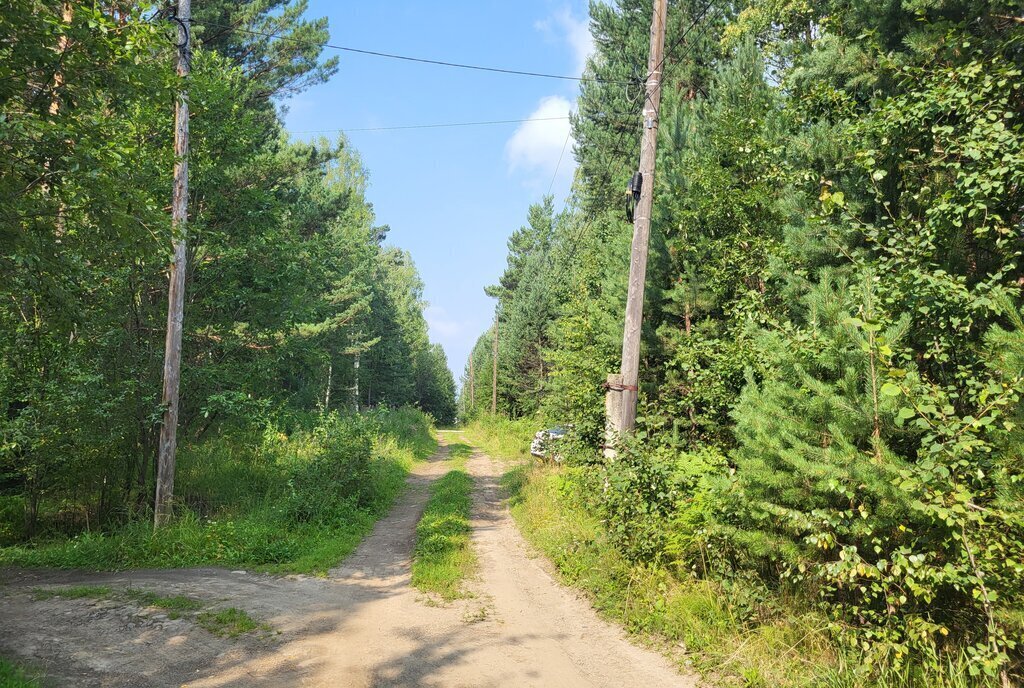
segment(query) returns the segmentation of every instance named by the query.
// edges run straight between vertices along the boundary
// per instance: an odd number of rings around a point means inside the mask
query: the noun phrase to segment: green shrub
[[[23,497],[15,495],[0,495],[0,546],[17,542],[24,539],[25,535],[24,528],[24,519],[25,505]]]
[[[907,330],[907,318],[893,322],[871,308],[872,289],[825,281],[807,296],[816,315],[805,333],[765,333],[762,348],[775,352],[771,377],[760,382],[751,381],[736,405],[735,480],[723,485],[717,528],[720,544],[736,553],[736,568],[757,570],[768,584],[795,587],[811,600],[816,595],[833,622],[836,638],[862,653],[870,666],[898,671],[934,656],[945,662],[946,652],[965,653],[973,676],[996,676],[1020,658],[1019,642],[1001,623],[998,610],[1021,602],[1024,566],[1024,513],[1019,502],[999,497],[1013,488],[1015,470],[998,460],[1016,423],[1004,419],[1018,408],[1024,385],[1020,371],[980,370],[972,372],[969,386],[958,393],[923,380],[909,354],[898,347]],[[1015,347],[1024,348],[1022,333]]]
[[[310,456],[292,454],[287,460],[287,490],[281,505],[287,520],[302,523],[308,522],[325,524],[344,520],[352,510],[366,507],[376,501],[375,486],[370,479],[370,464],[372,452],[372,441],[367,424],[357,417],[331,418],[313,432],[317,450]]]

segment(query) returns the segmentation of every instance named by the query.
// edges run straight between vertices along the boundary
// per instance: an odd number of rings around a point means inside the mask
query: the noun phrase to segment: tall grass
[[[465,436],[470,442],[495,458],[515,460],[524,460],[530,457],[530,444],[536,432],[546,427],[544,423],[532,418],[524,418],[512,420],[499,415],[482,414],[476,417],[465,427]]]
[[[275,572],[324,573],[352,551],[402,490],[412,462],[425,458],[436,448],[428,417],[412,409],[345,417],[327,416],[309,430],[298,430],[289,435],[270,427],[260,437],[224,436],[184,449],[180,454],[174,522],[155,533],[148,519],[129,522],[112,530],[0,548],[0,564],[92,569],[96,570],[207,565],[242,566]]]

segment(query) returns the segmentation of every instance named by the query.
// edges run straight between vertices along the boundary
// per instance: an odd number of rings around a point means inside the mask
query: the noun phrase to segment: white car
[[[544,459],[549,459],[559,463],[562,461],[562,456],[555,451],[555,446],[566,434],[568,430],[565,427],[558,426],[544,430],[538,431],[531,443],[530,451],[533,456]]]

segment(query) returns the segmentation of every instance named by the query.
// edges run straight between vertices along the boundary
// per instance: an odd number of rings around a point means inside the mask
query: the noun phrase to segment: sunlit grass
[[[220,637],[234,638],[244,634],[258,631],[268,633],[272,631],[270,626],[255,619],[243,610],[233,607],[215,611],[203,612],[196,617],[197,623],[211,633]]]
[[[464,436],[470,443],[496,459],[509,460],[527,460],[530,456],[530,444],[536,432],[543,427],[537,420],[529,418],[510,420],[501,416],[482,415],[473,419],[465,428]]]

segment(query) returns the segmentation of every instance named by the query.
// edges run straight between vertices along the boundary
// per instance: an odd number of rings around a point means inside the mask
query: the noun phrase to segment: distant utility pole
[[[491,411],[492,415],[496,414],[497,404],[497,388],[498,366],[498,314],[496,310],[493,329],[492,348],[492,390]]]
[[[158,528],[171,519],[176,455],[176,434],[178,419],[182,331],[186,262],[186,239],[188,184],[189,110],[187,89],[184,82],[190,71],[191,46],[190,23],[190,0],[179,0],[175,20],[178,24],[177,73],[183,84],[175,105],[174,152],[175,156],[172,205],[172,226],[173,260],[169,272],[168,310],[163,381],[162,403],[165,408],[159,445],[154,522]]]
[[[621,380],[609,376],[609,393],[621,393],[617,423],[609,418],[609,429],[621,435],[631,432],[635,425],[638,390],[638,377],[644,294],[649,244],[650,222],[652,212],[661,89],[667,10],[667,0],[654,0],[645,101],[643,112],[643,130],[639,171],[641,176],[640,196],[634,214],[634,224],[621,363]],[[613,408],[614,404],[605,407]]]
[[[470,408],[475,410],[475,388],[474,369],[473,352],[471,352],[469,360],[469,392]]]

